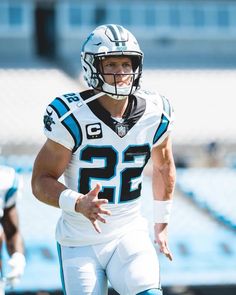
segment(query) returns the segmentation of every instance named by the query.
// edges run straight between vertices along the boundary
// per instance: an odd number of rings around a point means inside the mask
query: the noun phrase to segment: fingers
[[[98,194],[101,190],[101,186],[98,182],[95,187],[93,189],[89,191],[87,195],[85,195],[85,198],[79,200],[82,204],[83,201],[83,208],[82,205],[81,205],[82,209],[80,212],[81,213],[90,220],[95,230],[99,233],[101,233],[101,229],[100,229],[98,221],[103,222],[101,223],[106,223],[106,219],[100,214],[109,215],[107,216],[111,215],[111,211],[110,211],[106,209],[102,208],[102,205],[107,204],[109,200],[105,199],[98,199]]]
[[[163,240],[163,242],[159,241],[160,242],[155,241],[155,243],[159,245],[159,249],[161,253],[163,253],[171,262],[173,259],[173,257],[167,245]]]
[[[102,201],[101,203],[99,199],[99,201],[93,201],[93,205],[90,209],[91,212],[90,213],[91,215],[96,214],[103,214],[111,216],[109,215],[111,215],[111,211],[100,206],[103,204],[106,204],[107,202],[108,201],[104,199],[103,203]]]
[[[88,217],[90,220],[95,229],[98,233],[101,233],[101,230],[98,224],[98,220],[99,221],[105,224],[107,222],[105,218],[100,215],[101,214],[111,215],[111,212],[108,210],[103,209],[99,207],[100,208],[96,207],[95,209],[97,209],[89,216],[91,217]]]
[[[108,203],[108,200],[106,199],[98,199],[96,198],[98,194],[101,189],[101,186],[98,182],[95,187],[88,193],[89,194],[87,195],[93,199],[92,201],[94,205],[94,208],[92,210],[93,212],[91,213],[96,213],[108,215],[111,215],[111,212],[108,210],[101,207],[103,205]],[[102,216],[101,218],[103,219]]]
[[[96,186],[91,190],[90,191],[88,194],[88,195],[97,196],[101,189],[101,184],[97,183],[96,182]]]
[[[106,220],[106,219],[99,215],[97,215],[96,219],[101,222],[104,223],[108,222]]]
[[[173,259],[173,257],[171,253],[167,247],[162,247],[164,248],[160,249],[161,254],[162,252],[171,262]]]
[[[101,233],[101,230],[99,226],[98,221],[99,221],[105,224],[107,222],[105,218],[100,215],[101,214],[104,214],[111,215],[111,212],[108,210],[107,210],[100,208],[96,208],[97,210],[91,214],[90,218],[89,218],[93,226],[98,233]],[[99,212],[100,214],[98,214]]]
[[[111,211],[103,208],[102,207],[98,207],[97,209],[97,213],[102,214],[104,214],[110,216],[111,215]]]
[[[111,215],[110,211],[106,210],[103,210],[99,209],[99,211],[95,212],[93,212],[90,216],[90,218],[89,218],[91,222],[96,221],[94,220],[99,220],[100,222],[105,223],[107,222],[105,218],[98,213],[100,213],[104,214],[103,212],[107,211],[107,215]]]
[[[101,207],[100,206],[108,203],[108,200],[106,199],[96,199],[98,200],[93,200],[93,201],[97,207]]]
[[[96,219],[92,221],[91,222],[95,229],[98,233],[101,233],[101,230]]]

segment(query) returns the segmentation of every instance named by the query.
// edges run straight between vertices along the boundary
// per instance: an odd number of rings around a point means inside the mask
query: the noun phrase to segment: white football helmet
[[[134,93],[140,86],[140,79],[142,74],[143,54],[135,37],[126,29],[119,25],[109,24],[97,27],[88,37],[83,45],[81,55],[81,61],[85,79],[89,87],[103,92],[118,100],[123,99],[129,95]],[[126,86],[111,85],[105,82],[104,77],[100,64],[101,59],[108,57],[120,57],[122,56],[127,56],[131,58],[132,63],[133,73],[130,74],[132,77],[130,85]],[[113,74],[114,78],[116,82],[116,74]]]

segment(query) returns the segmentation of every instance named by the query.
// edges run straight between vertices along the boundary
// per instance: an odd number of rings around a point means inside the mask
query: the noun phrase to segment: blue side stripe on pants
[[[63,292],[64,295],[66,295],[65,284],[64,276],[63,267],[62,260],[61,251],[61,247],[59,243],[57,243],[57,248],[59,260],[60,268],[60,274],[62,286]]]

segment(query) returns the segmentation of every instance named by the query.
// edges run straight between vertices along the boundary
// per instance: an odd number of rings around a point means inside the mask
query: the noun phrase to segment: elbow
[[[169,169],[168,167],[170,181],[173,185],[174,186],[175,186],[176,178],[176,168],[174,162],[170,165],[169,164]]]
[[[39,182],[38,178],[33,175],[31,179],[31,190],[33,195],[38,199],[40,199],[39,197],[40,193],[40,189]]]
[[[173,192],[175,188],[176,178],[175,173],[174,175],[170,175],[169,178],[169,192],[170,194],[173,193]]]
[[[168,170],[167,175],[168,173],[169,183],[169,187],[170,193],[174,191],[176,182],[176,170],[175,165],[171,165],[171,166]]]

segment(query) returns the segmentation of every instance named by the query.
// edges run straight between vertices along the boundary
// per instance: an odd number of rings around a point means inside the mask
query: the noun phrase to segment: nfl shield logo
[[[117,134],[121,137],[124,137],[126,135],[127,131],[127,129],[125,125],[117,124],[116,126],[116,130]]]

